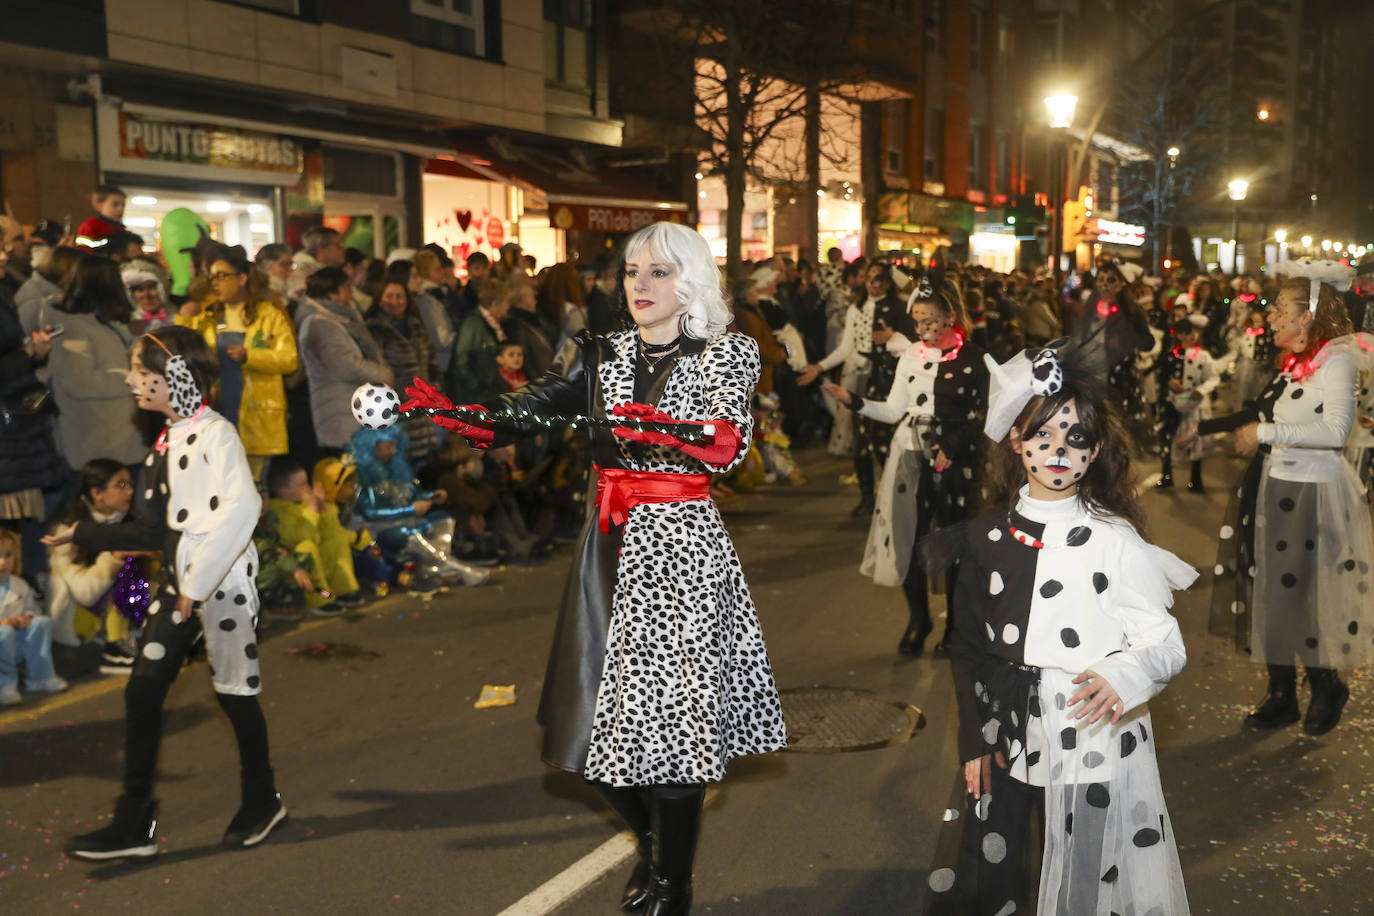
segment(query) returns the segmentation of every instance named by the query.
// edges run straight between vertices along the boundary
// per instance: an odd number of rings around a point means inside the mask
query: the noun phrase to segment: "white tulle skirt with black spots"
[[[1105,717],[1090,727],[1073,718],[1074,709],[1066,709],[1066,701],[1078,688],[1071,674],[1053,668],[1041,671],[1040,694],[1044,715],[1029,718],[1027,734],[1027,782],[1045,787],[1045,839],[1039,891],[1039,914],[1106,916],[1130,912],[1142,916],[1178,916],[1189,912],[1177,847],[1164,799],[1154,748],[1153,729],[1147,706],[1140,705],[1114,725]]]
[[[1266,456],[1264,472],[1259,482],[1254,525],[1254,575],[1250,643],[1255,662],[1345,669],[1374,661],[1374,574],[1374,535],[1364,491],[1352,467],[1335,451],[1304,450],[1302,481],[1274,476],[1276,456]]]
[[[926,913],[995,916],[1034,911],[1044,916],[1186,916],[1189,910],[1177,846],[1164,798],[1154,748],[1154,733],[1147,707],[1142,704],[1114,725],[1106,718],[1090,726],[1075,719],[1066,702],[1077,690],[1072,673],[1044,668],[1025,698],[1025,711],[1012,711],[1008,718],[1025,742],[1006,733],[996,740],[1007,768],[994,767],[991,792],[972,802],[960,775],[927,883]],[[1034,848],[1027,839],[1043,832],[1043,848]],[[1043,811],[1043,831],[1034,829],[1031,821]],[[1039,899],[1034,910],[1026,905],[1030,899]]]

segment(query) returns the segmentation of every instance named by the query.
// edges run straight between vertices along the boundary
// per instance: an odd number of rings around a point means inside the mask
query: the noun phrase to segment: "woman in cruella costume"
[[[722,780],[731,758],[780,750],[787,744],[781,708],[755,609],[731,540],[709,493],[709,474],[734,468],[749,449],[753,426],[749,401],[761,369],[756,342],[726,329],[732,318],[713,257],[703,237],[683,226],[659,222],[639,230],[625,243],[622,290],[637,328],[603,336],[578,335],[580,355],[561,376],[552,372],[529,386],[472,408],[526,418],[498,424],[531,433],[580,415],[591,418],[598,510],[587,521],[562,601],[538,716],[545,730],[543,759],[552,766],[583,774],[638,836],[640,856],[621,902],[624,910],[666,916],[690,911],[692,867],[706,783]],[[453,409],[449,400],[418,378],[402,410]],[[496,437],[492,430],[431,413],[435,422],[484,447]],[[684,431],[710,424],[705,439],[661,431],[682,422]],[[638,428],[644,420],[659,426],[655,432]],[[625,417],[625,427],[604,421]]]

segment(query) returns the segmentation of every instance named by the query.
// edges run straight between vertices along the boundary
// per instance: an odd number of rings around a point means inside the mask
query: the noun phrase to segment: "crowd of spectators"
[[[93,213],[70,238],[49,220],[28,229],[0,216],[0,526],[16,534],[9,563],[28,580],[64,667],[97,651],[104,670],[127,671],[134,655],[129,625],[138,626],[137,585],[154,558],[44,549],[37,539],[57,522],[114,521],[134,510],[139,468],[160,424],[137,411],[124,379],[134,338],[170,322],[197,330],[220,359],[215,408],[236,426],[264,495],[258,583],[271,617],[337,613],[395,585],[420,590],[486,578],[473,571],[503,563],[539,563],[557,539],[572,539],[584,517],[589,459],[577,436],[555,431],[519,445],[478,451],[417,416],[383,436],[360,430],[350,402],[360,384],[403,387],[418,375],[440,387],[455,403],[473,403],[519,388],[572,358],[579,333],[601,334],[631,327],[619,296],[617,263],[538,265],[515,244],[504,245],[494,260],[477,251],[459,265],[438,245],[392,250],[384,260],[345,246],[337,230],[320,226],[303,232],[298,251],[274,242],[252,253],[205,238],[193,249],[184,295],[176,295],[166,259],[122,223],[124,195],[104,186],[92,195]],[[1220,373],[1267,372],[1255,338],[1276,280],[1176,271],[1163,278],[1146,277],[1136,266],[1107,264],[1058,284],[1050,273],[945,263],[942,268],[961,296],[971,339],[998,359],[1065,336],[1105,340],[1112,381],[1139,410],[1140,439],[1165,455],[1174,447],[1168,359],[1178,344],[1207,350]],[[858,327],[867,299],[904,303],[923,269],[900,258],[845,259],[832,248],[819,266],[782,255],[743,265],[731,284],[736,329],[756,339],[764,365],[753,403],[757,436],[747,460],[712,486],[718,499],[769,482],[805,483],[792,450],[821,444],[842,457],[853,452],[852,419],[813,383],[822,371],[846,387],[869,352],[887,343],[892,327]],[[1364,326],[1363,294],[1354,292],[1349,305],[1357,328]],[[1253,397],[1254,378],[1234,386]],[[0,703],[8,696],[0,657]]]

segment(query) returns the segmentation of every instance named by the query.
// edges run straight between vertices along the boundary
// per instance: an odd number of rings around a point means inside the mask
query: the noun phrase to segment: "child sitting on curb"
[[[14,532],[0,528],[0,706],[15,705],[23,701],[18,686],[18,665],[22,662],[25,667],[25,689],[34,692],[60,692],[67,688],[67,682],[55,674],[52,663],[51,635],[52,619],[39,614],[34,594],[27,582],[13,572],[20,564],[20,539]]]
[[[275,514],[282,543],[291,551],[311,557],[313,587],[305,591],[306,604],[313,615],[330,616],[362,604],[364,600],[355,575],[352,552],[353,535],[340,524],[338,508],[326,498],[322,487],[312,486],[305,470],[292,460],[280,458],[272,463],[268,473],[269,510]]]

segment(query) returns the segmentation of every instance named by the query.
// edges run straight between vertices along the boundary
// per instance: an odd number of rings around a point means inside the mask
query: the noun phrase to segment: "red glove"
[[[411,399],[400,405],[399,410],[403,412],[434,409],[447,410],[456,408],[451,400],[436,388],[417,376],[413,385],[405,388],[405,392]],[[488,448],[494,440],[494,432],[451,417],[430,415],[430,419],[437,425],[460,435],[467,439],[474,448]],[[474,404],[464,405],[462,409],[478,411],[486,411],[485,407]]]
[[[612,433],[617,437],[632,441],[675,448],[712,466],[723,467],[735,459],[743,439],[737,427],[724,420],[713,420],[714,432],[709,442],[701,443],[690,443],[670,434],[615,426]],[[648,404],[630,402],[616,406],[611,410],[614,416],[632,418],[654,423],[699,425],[692,421],[678,420]]]

